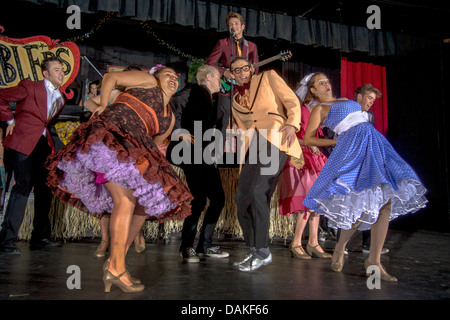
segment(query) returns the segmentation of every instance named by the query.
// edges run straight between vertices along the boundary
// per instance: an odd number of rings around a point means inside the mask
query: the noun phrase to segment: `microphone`
[[[230,28],[230,35],[233,36],[235,35],[234,29],[232,28]]]

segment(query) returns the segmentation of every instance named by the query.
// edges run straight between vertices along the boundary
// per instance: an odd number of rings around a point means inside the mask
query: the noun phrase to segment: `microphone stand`
[[[234,83],[233,79],[231,79],[230,92],[230,98],[229,121],[230,127],[229,152],[232,152],[233,141],[232,128],[232,109],[233,105],[234,87]],[[231,71],[231,62],[233,61],[234,55],[233,46],[234,48],[234,36],[235,34],[233,29],[231,29],[230,32],[230,46],[231,50],[230,55],[230,73]]]
[[[99,74],[102,79],[103,77],[103,76],[99,71],[91,62],[86,56],[82,56],[82,59],[86,60],[93,69]]]

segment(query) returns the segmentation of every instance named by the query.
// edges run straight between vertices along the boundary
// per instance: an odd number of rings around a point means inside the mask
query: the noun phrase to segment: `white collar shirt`
[[[63,99],[60,92],[59,88],[55,88],[52,83],[48,80],[44,78],[44,81],[47,93],[47,118],[48,120],[52,118],[62,105],[63,103]],[[46,132],[45,131],[47,130],[44,130],[43,135],[45,136]]]

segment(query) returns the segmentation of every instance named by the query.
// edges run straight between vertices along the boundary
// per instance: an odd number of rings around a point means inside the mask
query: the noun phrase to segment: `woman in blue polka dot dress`
[[[381,254],[390,221],[399,216],[416,211],[426,206],[427,200],[424,195],[427,191],[412,168],[399,156],[387,140],[368,121],[367,113],[362,111],[361,106],[355,101],[345,100],[327,104],[319,104],[313,109],[304,137],[304,144],[318,146],[336,146],[302,204],[307,207],[328,217],[330,227],[342,229],[340,238],[335,248],[331,263],[332,270],[339,272],[343,270],[345,246],[357,229],[364,230],[371,229],[371,244],[369,257],[365,262],[365,269],[374,264],[379,268],[381,280],[397,281],[397,278],[387,273],[381,263]],[[337,140],[316,138],[316,130],[323,124],[338,134]],[[320,77],[314,77],[309,84],[309,89],[315,96],[321,91],[328,90],[329,84],[319,85]]]

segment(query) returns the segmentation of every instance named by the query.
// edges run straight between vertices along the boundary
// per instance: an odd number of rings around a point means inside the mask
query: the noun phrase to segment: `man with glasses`
[[[244,141],[238,152],[242,157],[242,165],[236,195],[237,214],[246,244],[251,248],[241,261],[234,263],[242,271],[252,271],[272,262],[272,257],[269,248],[270,205],[271,199],[276,187],[279,175],[287,159],[297,168],[301,168],[304,164],[301,148],[295,133],[300,129],[300,102],[295,94],[275,71],[270,70],[257,75],[253,75],[253,69],[249,61],[244,58],[235,58],[231,64],[231,70],[237,82],[236,93],[233,98],[232,113],[233,118],[244,137],[237,141]],[[246,143],[248,137],[250,141]]]

